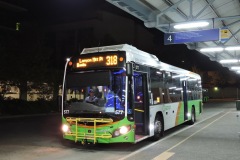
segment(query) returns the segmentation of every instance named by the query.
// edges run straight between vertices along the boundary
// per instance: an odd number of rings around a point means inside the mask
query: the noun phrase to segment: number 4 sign
[[[164,45],[170,44],[174,44],[174,37],[175,37],[174,33],[165,33],[164,36]]]

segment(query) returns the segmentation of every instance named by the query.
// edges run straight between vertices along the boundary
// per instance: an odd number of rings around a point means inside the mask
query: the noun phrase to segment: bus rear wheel
[[[193,125],[194,124],[196,120],[195,109],[196,108],[192,107],[191,114],[191,118],[189,122],[190,125]]]
[[[155,141],[160,139],[163,135],[164,129],[163,124],[164,126],[163,121],[163,117],[161,115],[157,114],[155,118],[154,125],[154,134],[152,138],[151,139]]]

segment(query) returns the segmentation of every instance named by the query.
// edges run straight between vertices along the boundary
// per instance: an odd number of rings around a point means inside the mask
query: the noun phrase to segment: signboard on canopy
[[[165,45],[172,44],[178,44],[191,43],[196,42],[213,41],[219,41],[220,37],[220,33],[219,29],[209,29],[211,30],[207,30],[193,31],[181,32],[165,33],[164,36],[164,43]]]

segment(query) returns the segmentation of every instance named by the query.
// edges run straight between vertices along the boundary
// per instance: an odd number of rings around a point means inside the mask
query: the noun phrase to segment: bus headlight
[[[127,134],[131,129],[131,128],[130,124],[129,126],[123,126],[117,129],[113,132],[113,137],[117,137],[121,135]]]
[[[63,124],[62,127],[62,131],[65,133],[69,132],[69,126],[65,124]]]

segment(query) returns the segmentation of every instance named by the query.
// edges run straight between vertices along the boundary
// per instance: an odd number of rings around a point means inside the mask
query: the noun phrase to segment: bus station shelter
[[[197,51],[209,57],[210,60],[219,62],[223,66],[228,68],[236,73],[240,72],[240,63],[239,59],[240,49],[240,1],[238,0],[162,0],[158,1],[154,0],[105,0],[137,18],[141,20],[147,28],[155,28],[164,33],[164,41],[165,45],[186,44],[189,50],[197,50]]]

